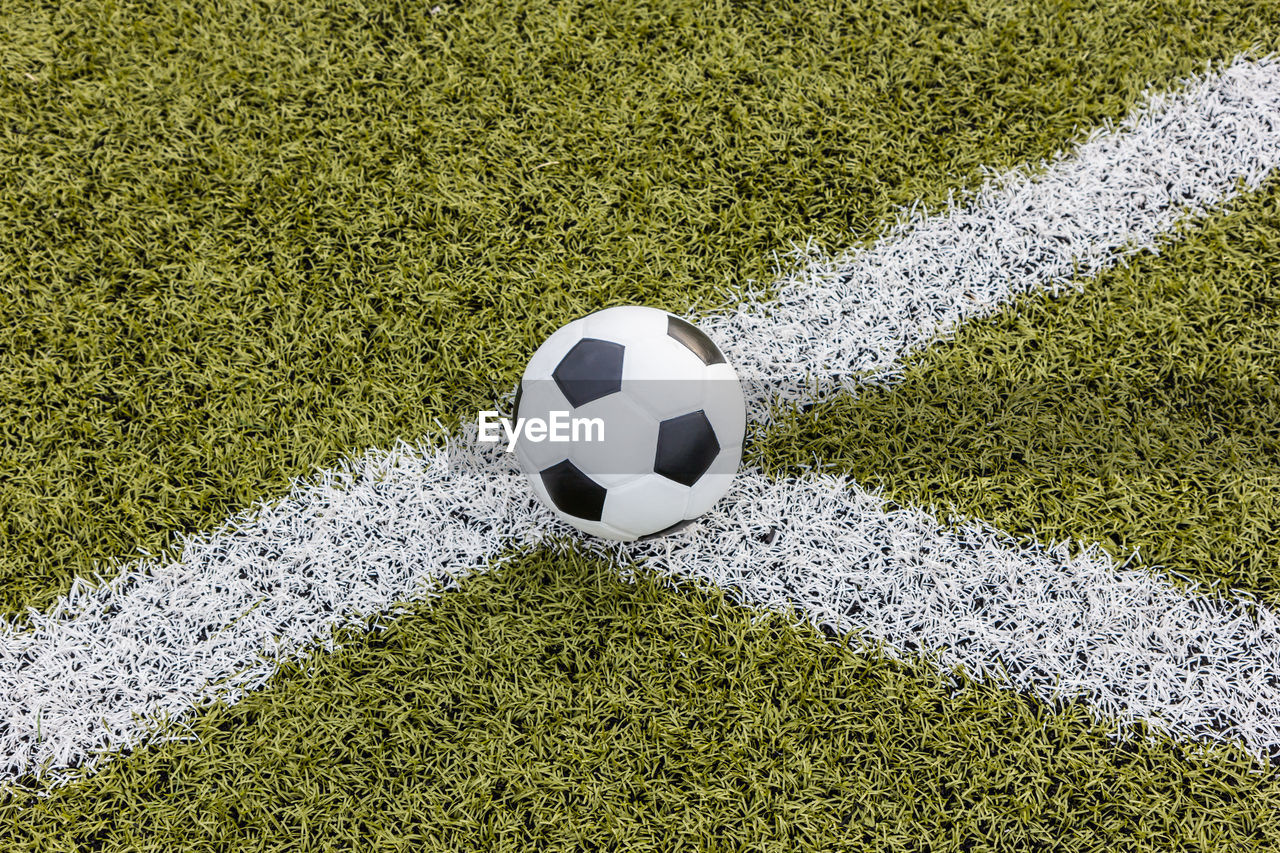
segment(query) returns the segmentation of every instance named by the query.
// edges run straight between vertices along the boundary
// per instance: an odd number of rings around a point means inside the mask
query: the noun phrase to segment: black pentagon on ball
[[[711,466],[721,449],[711,424],[702,409],[688,414],[662,421],[659,426],[654,472],[686,486],[692,486]]]
[[[724,356],[708,336],[695,326],[673,315],[669,315],[668,322],[667,334],[690,350],[707,365],[711,365],[726,362]]]
[[[555,506],[568,515],[587,520],[599,521],[601,518],[607,490],[592,480],[567,459],[540,472],[542,482]]]
[[[624,347],[619,343],[584,337],[574,345],[552,372],[553,379],[570,404],[578,407],[609,394],[618,392],[621,388]]]

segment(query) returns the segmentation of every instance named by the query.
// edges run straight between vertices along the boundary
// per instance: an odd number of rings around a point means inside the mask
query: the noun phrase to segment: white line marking
[[[136,561],[100,588],[80,581],[53,609],[0,626],[0,782],[37,772],[56,784],[72,769],[146,740],[163,723],[216,700],[234,701],[267,682],[281,659],[302,653],[336,627],[448,587],[455,577],[486,568],[503,549],[556,530],[509,464],[454,442],[440,450],[400,448],[366,457],[294,487],[288,496],[240,514],[210,534],[185,537],[178,559]],[[858,488],[829,480],[767,482],[749,471],[727,501],[681,540],[618,553],[650,554],[671,572],[738,585],[755,603],[801,602],[818,621],[861,629],[903,647],[946,645],[947,658],[989,675],[1008,662],[1016,680],[1048,695],[1059,678],[1117,716],[1150,719],[1177,733],[1197,733],[1206,720],[1258,751],[1279,743],[1274,616],[1265,610],[1253,624],[1231,604],[1179,593],[1146,573],[1122,573],[1097,554],[1077,559],[974,528],[952,535],[916,509],[880,514]],[[813,262],[782,283],[781,300],[705,321],[747,377],[777,377],[768,388],[791,400],[824,390],[804,377],[834,375],[843,384],[865,370],[888,376],[906,351],[1026,289],[1063,286],[1073,268],[1094,273],[1259,180],[1280,162],[1280,62],[1271,58],[1234,64],[1153,102],[1117,128],[1103,131],[1034,178],[1021,173],[992,180],[970,203],[937,216],[912,215],[870,250],[830,262]],[[784,537],[767,547],[751,537],[769,524],[783,527]]]
[[[165,716],[176,719],[219,698],[232,702],[263,686],[284,659],[301,654],[340,626],[360,623],[362,615],[383,613],[400,601],[433,595],[470,571],[487,568],[498,553],[513,544],[534,541],[546,522],[522,478],[498,452],[487,457],[453,443],[439,449],[401,447],[372,454],[296,486],[286,498],[243,512],[212,533],[187,537],[173,562],[137,561],[98,589],[79,581],[48,613],[30,613],[29,627],[0,630],[0,782],[46,768],[57,782],[60,769],[76,766],[98,752],[137,744]]]
[[[970,198],[935,216],[912,210],[871,247],[832,258],[816,257],[814,247],[796,250],[772,300],[746,295],[736,312],[700,318],[697,323],[718,341],[740,376],[758,386],[751,413],[756,420],[769,417],[767,398],[805,402],[838,387],[851,392],[868,372],[880,381],[892,376],[905,355],[953,330],[959,322],[990,314],[1021,293],[1042,289],[1055,293],[1071,286],[1075,275],[1093,276],[1143,249],[1157,249],[1156,239],[1248,189],[1256,189],[1280,158],[1280,58],[1271,56],[1254,61],[1236,60],[1217,75],[1202,76],[1169,93],[1157,94],[1114,128],[1100,128],[1076,149],[1037,169],[1024,169],[992,177]]]
[[[881,641],[900,652],[935,651],[942,666],[962,665],[972,674],[1029,689],[1043,698],[1080,697],[1122,725],[1141,719],[1176,736],[1239,741],[1259,757],[1280,746],[1280,615],[1264,607],[1247,608],[1245,602],[1183,591],[1155,572],[1121,566],[1097,546],[1072,553],[1065,545],[1035,546],[974,521],[950,529],[919,509],[883,509],[884,499],[850,481],[831,477],[773,480],[749,471],[715,512],[701,519],[690,535],[633,546],[630,553],[649,555],[649,566],[673,575],[712,582],[743,603],[774,609],[798,606],[814,623]]]

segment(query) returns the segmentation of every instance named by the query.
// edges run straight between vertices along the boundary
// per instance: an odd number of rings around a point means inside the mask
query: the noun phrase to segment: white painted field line
[[[1156,248],[1156,238],[1247,189],[1255,189],[1280,159],[1280,58],[1271,56],[1253,61],[1238,59],[1219,74],[1203,76],[1171,92],[1157,95],[1114,128],[1099,128],[1080,146],[1039,169],[1018,170],[991,178],[970,198],[937,216],[912,210],[870,248],[833,258],[814,257],[812,247],[794,253],[793,271],[780,280],[774,300],[745,299],[735,312],[697,320],[721,345],[741,376],[756,386],[751,415],[757,419],[769,417],[768,396],[787,401],[808,401],[836,387],[852,391],[868,371],[881,381],[891,376],[905,355],[951,331],[959,322],[992,313],[1017,295],[1034,290],[1061,291],[1078,275],[1093,276],[1139,251]]]
[[[687,535],[629,547],[632,556],[647,555],[649,566],[674,576],[712,582],[741,602],[770,609],[799,608],[814,624],[857,633],[899,652],[937,652],[941,666],[963,665],[972,675],[1010,681],[1044,698],[1079,697],[1123,725],[1139,719],[1177,736],[1239,741],[1259,757],[1280,747],[1280,614],[1258,606],[1251,615],[1244,602],[1186,592],[1152,571],[1122,567],[1097,546],[1072,554],[1066,546],[1038,547],[975,522],[951,530],[920,509],[883,510],[883,500],[850,481],[831,477],[773,480],[749,471],[725,500]]]
[[[212,533],[186,537],[176,561],[137,561],[98,589],[79,582],[48,612],[30,614],[29,627],[0,629],[0,783],[45,768],[54,782],[95,754],[137,744],[166,716],[173,720],[217,699],[235,700],[264,685],[282,662],[331,639],[332,630],[387,611],[394,603],[434,595],[471,571],[489,568],[502,549],[536,540],[552,519],[536,502],[511,460],[491,446],[453,441],[441,449],[401,447],[371,454],[295,487],[287,497],[241,513]]]
[[[283,658],[300,653],[335,627],[446,587],[456,576],[484,568],[507,545],[534,541],[550,522],[505,457],[454,444],[435,450],[404,447],[368,456],[293,489],[286,498],[242,514],[211,534],[187,538],[174,561],[139,561],[100,589],[79,583],[56,607],[0,632],[0,781],[39,771],[57,782],[66,769],[144,740],[165,714],[175,718],[216,699],[234,700],[265,683]],[[1275,59],[1239,63],[1161,99],[1113,131],[1103,132],[1037,177],[996,179],[969,204],[936,217],[915,217],[871,249],[827,266],[814,263],[784,283],[781,301],[705,322],[749,377],[773,376],[792,398],[806,393],[803,374],[890,371],[902,353],[961,319],[983,313],[1021,289],[1061,281],[1077,260],[1085,272],[1101,268],[1236,192],[1240,180],[1254,186],[1280,159],[1280,74]],[[946,595],[966,596],[984,566],[1004,566],[988,580],[1012,586],[991,599],[1006,608],[972,613],[968,645],[953,650],[985,673],[1009,646],[1000,638],[1015,627],[1022,642],[1025,679],[1045,692],[1060,675],[1024,661],[1059,662],[1054,614],[1021,601],[1034,578],[1073,584],[1077,565],[1058,552],[1019,546],[991,533],[995,545],[952,547],[936,523],[912,510],[882,522],[844,505],[865,499],[857,489],[806,508],[807,490],[837,487],[826,481],[768,483],[749,473],[734,494],[673,551],[665,543],[645,550],[678,575],[707,576],[743,558],[750,532],[783,519],[768,492],[796,503],[779,540],[765,550],[792,579],[793,598],[833,625],[843,618],[904,647],[912,630],[929,646],[948,635],[918,614],[952,614]],[[1082,687],[1099,706],[1123,715],[1160,718],[1174,731],[1194,731],[1205,707],[1244,715],[1219,722],[1254,748],[1278,742],[1273,716],[1247,717],[1274,689],[1266,679],[1220,678],[1179,656],[1179,645],[1132,634],[1148,624],[1133,608],[1145,601],[1100,564],[1086,574],[1081,627],[1151,667],[1126,670],[1150,689],[1127,682],[1104,690],[1096,676],[1083,675]],[[914,571],[933,578],[915,598],[888,593],[857,603],[875,619],[849,614],[847,586],[866,562],[865,538],[889,536],[882,587]],[[1227,605],[1184,595],[1186,624],[1167,626],[1176,634],[1237,643],[1239,615]],[[1273,635],[1261,629],[1236,657],[1237,673],[1272,663]],[[980,555],[952,569],[935,555],[944,547]],[[781,588],[755,579],[753,601],[774,604]],[[1123,602],[1128,621],[1118,624],[1114,601]],[[727,551],[698,550],[703,537]],[[900,601],[910,617],[890,618]],[[788,556],[770,549],[800,546]],[[812,532],[794,526],[806,517]],[[831,589],[832,601],[813,597]]]

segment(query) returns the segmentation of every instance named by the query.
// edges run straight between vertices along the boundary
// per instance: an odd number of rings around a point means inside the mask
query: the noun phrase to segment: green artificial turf
[[[609,3],[323,3],[80,2],[45,6],[2,0],[0,75],[0,613],[47,605],[75,574],[171,542],[173,532],[202,529],[343,455],[453,428],[508,390],[541,337],[571,318],[606,305],[642,302],[680,311],[731,302],[737,285],[769,277],[772,253],[811,236],[831,250],[874,234],[898,206],[974,184],[982,166],[1005,167],[1050,154],[1098,123],[1125,114],[1146,86],[1160,86],[1252,45],[1275,46],[1279,14],[1274,0],[1100,0],[1096,2],[893,0],[886,2]]]
[[[357,850],[468,851],[913,851],[1263,851],[1280,846],[1280,777],[1238,752],[1136,738],[1113,745],[1107,729],[1074,703],[1056,710],[1014,692],[941,674],[926,662],[892,662],[773,616],[729,605],[721,592],[690,587],[675,590],[643,570],[626,583],[614,568],[583,556],[530,552],[372,634],[347,634],[339,650],[291,667],[234,707],[217,706],[193,720],[187,738],[112,760],[86,780],[36,796],[12,791],[0,803],[5,851]]]
[[[1098,541],[1122,558],[1137,548],[1144,561],[1205,583],[1219,582],[1280,603],[1280,180],[1271,180],[1260,192],[1243,197],[1180,240],[1086,283],[1081,293],[1058,298],[1027,296],[991,319],[962,326],[953,342],[935,344],[910,360],[901,379],[794,414],[755,443],[756,459],[775,471],[816,467],[850,474],[893,500],[979,518],[1008,531],[1049,540]]]

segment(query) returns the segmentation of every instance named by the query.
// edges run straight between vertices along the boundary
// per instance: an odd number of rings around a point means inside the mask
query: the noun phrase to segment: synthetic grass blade
[[[211,535],[187,537],[175,562],[139,561],[99,588],[80,582],[52,609],[0,629],[0,778],[47,772],[53,779],[107,751],[139,743],[164,720],[219,699],[231,701],[264,683],[279,664],[341,625],[359,623],[405,599],[445,587],[454,576],[485,567],[507,547],[536,541],[543,531],[561,532],[527,495],[508,459],[477,454],[464,441],[438,449],[399,448],[324,474],[278,501],[239,515]],[[1018,543],[983,527],[948,533],[932,518],[912,510],[884,512],[871,496],[832,480],[772,482],[749,472],[731,499],[676,545],[619,553],[652,554],[677,573],[704,573],[754,551],[788,571],[792,586],[760,586],[746,598],[768,605],[787,599],[805,605],[819,623],[845,619],[905,649],[956,642],[947,659],[991,675],[1008,665],[1016,682],[1049,694],[1075,671],[1082,689],[1104,712],[1151,720],[1177,733],[1228,732],[1259,752],[1279,742],[1276,686],[1260,674],[1277,668],[1275,617],[1263,610],[1251,624],[1236,605],[1185,595],[1146,575],[1130,577],[1093,552],[1084,558]],[[1073,269],[1099,270],[1244,187],[1256,185],[1280,159],[1280,64],[1270,59],[1237,62],[1153,102],[1115,130],[1104,131],[1033,179],[1021,173],[991,182],[970,205],[942,216],[911,219],[870,252],[835,264],[830,282],[812,268],[786,284],[778,306],[758,305],[713,323],[713,329],[749,376],[783,376],[781,391],[806,392],[801,376],[891,369],[905,349],[1040,282],[1058,288]],[[857,601],[821,567],[847,580],[863,570],[891,575],[890,590]],[[1231,678],[1204,683],[1212,668],[1188,656],[1194,643],[1233,648]],[[1066,612],[1082,618],[1084,660],[1057,649],[1056,621]],[[949,605],[970,621],[958,636],[923,620],[928,613],[950,619]],[[1089,664],[1089,653],[1101,660],[1134,660],[1108,683]],[[1020,648],[982,638],[1014,628]],[[783,529],[782,542],[755,541],[753,530]],[[1033,608],[1025,595],[1057,597],[1061,607]],[[1172,626],[1141,609],[1180,614]],[[871,533],[880,538],[881,561],[866,549]],[[937,552],[956,558],[954,579]],[[915,575],[920,589],[892,588]],[[705,540],[709,565],[694,564]],[[981,575],[993,564],[1006,574]],[[1026,585],[1042,575],[1050,586]],[[837,598],[813,598],[825,588]]]

